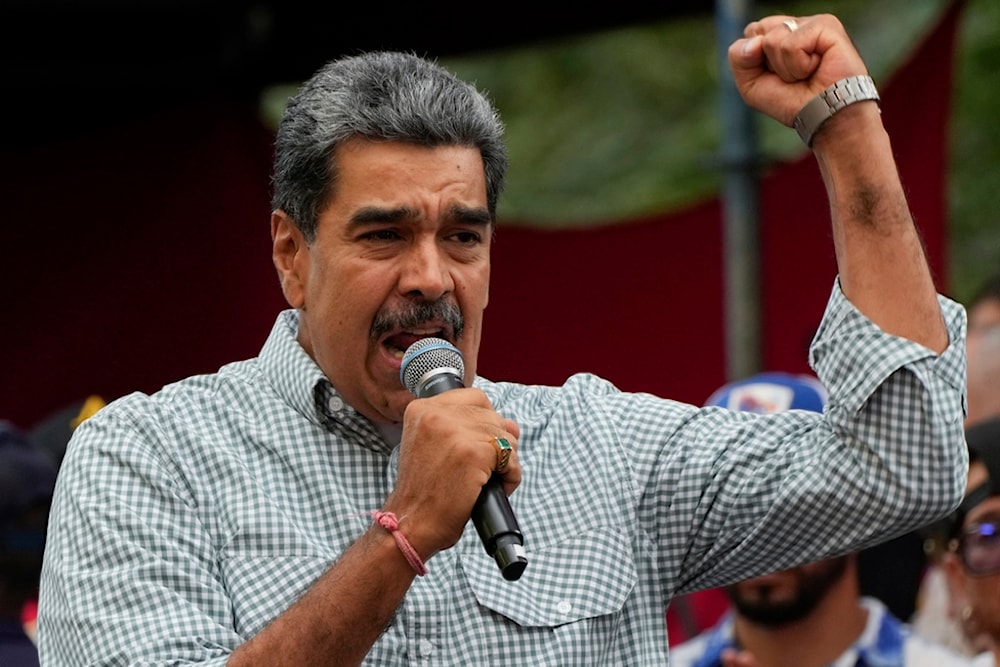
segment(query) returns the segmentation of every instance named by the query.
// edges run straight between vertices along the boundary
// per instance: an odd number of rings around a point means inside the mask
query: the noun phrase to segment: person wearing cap
[[[1000,664],[1000,416],[968,427],[966,435],[970,456],[967,492],[965,498],[948,523],[948,544],[942,558],[951,609],[968,641],[975,648],[983,652],[976,660],[977,667],[994,667]]]
[[[961,667],[971,665],[965,658],[917,637],[876,598],[861,596],[856,552],[737,582],[724,588],[732,607],[713,627],[671,649],[670,667],[821,667],[826,665],[860,667]],[[724,386],[711,395],[707,403],[732,409],[767,414],[799,409],[822,412],[828,396],[822,385],[812,376],[777,373],[762,373]]]
[[[821,412],[826,400],[826,390],[815,377],[802,374],[798,375],[780,372],[757,373],[749,378],[728,383],[714,391],[703,404],[707,407],[723,407],[734,410],[767,414],[793,409],[798,409]],[[675,646],[687,642],[714,625],[724,616],[730,604],[724,589],[710,588],[674,598],[667,612],[667,622],[670,645]]]
[[[21,434],[30,443],[32,448],[49,459],[49,463],[39,460],[35,463],[43,468],[52,468],[53,474],[58,470],[68,442],[74,429],[104,405],[104,399],[95,394],[61,409],[50,415]],[[37,641],[37,590],[33,590],[29,599],[25,605],[21,616],[25,632],[33,642]],[[48,503],[52,488],[52,481],[43,484],[45,502]],[[23,486],[27,478],[19,478],[15,485],[8,485],[11,489]],[[6,667],[7,663],[0,659],[0,667]],[[0,487],[7,482],[0,478]],[[33,645],[30,650],[35,650]]]
[[[5,420],[0,420],[0,667],[30,667],[39,665],[36,646],[25,630],[22,617],[25,606],[37,596],[45,538],[46,524],[56,472],[48,457],[33,444],[24,433]]]

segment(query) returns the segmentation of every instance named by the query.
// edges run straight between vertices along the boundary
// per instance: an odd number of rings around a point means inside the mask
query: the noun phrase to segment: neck
[[[868,613],[860,604],[853,561],[842,577],[807,617],[779,627],[767,627],[755,624],[738,614],[734,618],[734,631],[738,645],[753,655],[759,667],[822,667],[831,663],[846,651],[861,635],[866,625]]]

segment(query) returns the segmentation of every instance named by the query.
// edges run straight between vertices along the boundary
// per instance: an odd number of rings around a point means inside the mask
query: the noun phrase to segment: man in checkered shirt
[[[490,243],[506,161],[499,122],[490,104],[475,90],[421,59],[399,54],[371,54],[333,62],[306,83],[287,109],[277,135],[272,254],[290,310],[280,314],[259,356],[166,387],[152,396],[133,394],[114,402],[79,427],[66,453],[54,502],[40,596],[40,653],[44,665],[174,665],[181,664],[662,665],[668,662],[664,612],[672,597],[864,547],[947,514],[961,499],[967,465],[961,425],[965,375],[963,310],[936,294],[875,101],[857,101],[803,125],[829,189],[839,275],[809,356],[831,397],[825,411],[758,415],[690,406],[648,395],[623,393],[592,375],[575,375],[559,388],[493,382],[475,374],[488,291]],[[735,78],[747,104],[788,125],[817,94],[867,75],[864,64],[835,17],[776,17],[753,23],[729,51]],[[483,485],[497,467],[526,538],[528,567],[517,582],[502,579],[468,519]],[[415,400],[398,380],[402,353],[415,341],[431,335],[451,341],[465,355],[465,388]],[[515,448],[507,465],[499,465],[498,437]],[[376,509],[399,522],[373,523]]]

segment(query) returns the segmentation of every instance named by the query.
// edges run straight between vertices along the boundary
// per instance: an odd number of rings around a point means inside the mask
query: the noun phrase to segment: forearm
[[[962,429],[962,408],[965,390],[965,358],[962,334],[965,318],[962,306],[944,297],[935,298],[951,345],[938,354],[926,347],[881,331],[840,289],[835,289],[810,350],[810,364],[830,394],[824,417],[849,458],[864,465],[868,470],[855,481],[876,482],[873,508],[885,517],[878,521],[887,525],[900,519],[910,525],[928,523],[951,511],[961,498],[964,489],[967,458]],[[837,485],[846,490],[847,482]]]
[[[841,288],[858,309],[883,330],[912,340],[940,354],[949,343],[936,300],[936,292],[920,238],[913,223],[876,102],[866,98],[842,107],[811,132],[811,140],[828,192]],[[796,116],[820,94],[848,78],[867,75],[867,68],[838,19],[829,14],[798,18],[774,16],[747,25],[743,38],[730,45],[729,59],[737,86],[748,104],[790,127],[796,124]]]
[[[399,474],[393,491],[386,499],[382,509],[399,517],[399,532],[423,561],[456,543],[463,533],[474,504],[498,459],[494,446],[482,433],[501,433],[512,441],[515,449],[502,473],[512,492],[521,479],[516,454],[517,424],[498,415],[483,392],[477,389],[461,389],[411,403],[407,408],[403,439],[400,445]],[[390,623],[417,573],[388,530],[374,523],[300,599],[232,655],[230,665],[359,664]],[[456,419],[457,412],[470,419]]]
[[[416,575],[397,547],[390,533],[378,526],[373,526],[319,579],[305,595],[258,634],[233,652],[228,664],[234,667],[246,665],[358,665],[388,625]]]
[[[874,102],[863,102],[846,108],[833,117],[816,137],[813,146],[829,196],[834,237],[841,287],[845,295],[863,313],[884,331],[915,341],[939,353],[947,347],[949,340],[936,298],[936,291],[919,234],[914,224],[896,168],[889,139],[882,125],[877,106]]]

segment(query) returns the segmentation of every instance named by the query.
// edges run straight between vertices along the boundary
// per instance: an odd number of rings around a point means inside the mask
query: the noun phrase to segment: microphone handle
[[[511,581],[519,579],[527,564],[526,552],[523,546],[523,536],[502,485],[502,476],[494,471],[490,478],[483,487],[471,513],[471,517],[486,551],[495,561],[505,579]],[[452,389],[463,388],[464,384],[461,378],[451,372],[440,372],[419,384],[415,393],[418,398],[428,398]]]
[[[523,536],[502,485],[502,478],[499,473],[493,472],[490,479],[483,487],[472,511],[472,519],[485,549],[488,554],[493,557],[504,578],[510,581],[519,579],[527,564],[526,553],[523,546]]]

